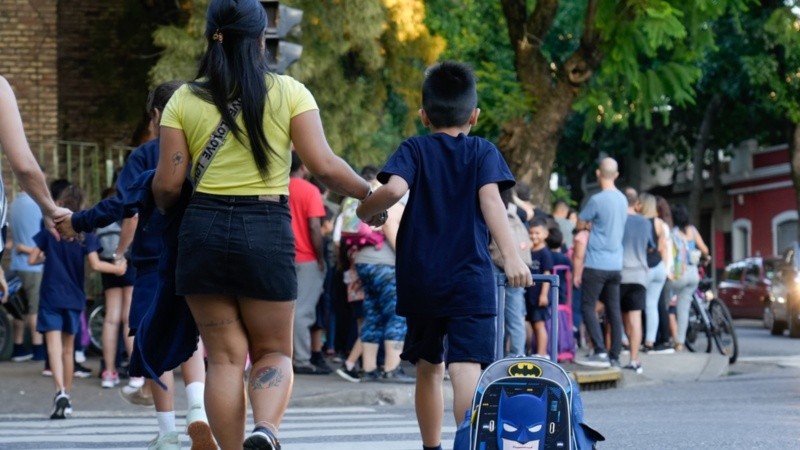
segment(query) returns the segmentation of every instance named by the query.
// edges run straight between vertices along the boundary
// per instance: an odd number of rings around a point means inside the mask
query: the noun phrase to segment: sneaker
[[[31,360],[34,361],[45,361],[47,357],[43,344],[38,344],[40,345],[33,345],[33,356]]]
[[[347,369],[346,364],[342,362],[342,366],[336,370],[337,375],[348,381],[356,383],[360,382],[359,374],[355,365],[352,369]]]
[[[675,353],[675,349],[670,345],[665,343],[660,343],[662,344],[657,344],[653,347],[651,352],[649,353],[656,354],[671,354]]]
[[[142,391],[143,388],[141,387],[136,388],[128,385],[119,390],[121,397],[129,403],[134,405],[146,407],[152,406],[154,403],[152,396],[146,396]]]
[[[643,372],[642,366],[640,362],[636,361],[631,361],[629,364],[624,367],[625,369],[634,371],[637,374],[642,374]]]
[[[71,398],[68,398],[68,402],[66,407],[64,410],[64,412],[65,416],[69,417],[70,416],[73,414],[73,408],[71,402]]]
[[[145,378],[143,377],[130,377],[127,385],[133,389],[137,389],[143,387],[145,383]]]
[[[53,411],[49,419],[66,419],[65,410],[69,404],[69,398],[67,394],[63,391],[58,391],[55,396],[53,402]]]
[[[87,378],[92,376],[92,370],[88,368],[83,366],[79,363],[76,362],[74,366],[74,376],[78,378]]]
[[[16,362],[22,362],[26,361],[31,360],[34,356],[32,352],[25,350],[23,345],[19,344],[14,344],[12,353],[11,357],[11,361]]]
[[[317,368],[320,374],[329,374],[333,372],[333,370],[327,363],[323,356],[318,358],[311,358],[311,364]]]
[[[281,445],[277,439],[271,431],[264,427],[256,427],[252,433],[246,438],[243,444],[243,450],[281,450]]]
[[[83,350],[76,350],[74,354],[75,362],[79,364],[86,362],[86,358],[85,353]]]
[[[379,369],[375,369],[372,371],[368,372],[364,372],[361,377],[361,381],[366,382],[373,382],[380,381],[382,378],[382,374],[380,370]]]
[[[48,377],[52,377],[53,375],[53,374],[52,370],[48,368],[44,368],[41,373],[42,376]]]
[[[394,369],[388,372],[384,372],[383,377],[379,380],[386,382],[395,383],[412,384],[416,382],[415,378],[405,373],[402,367],[399,365]]]
[[[331,373],[332,371],[325,372],[318,367],[312,364],[306,365],[294,365],[293,370],[295,374],[320,375],[326,375]]]
[[[620,369],[621,367],[620,361],[618,359],[612,358],[610,359],[609,360],[609,364],[611,368],[615,368]]]
[[[607,353],[597,353],[589,355],[584,359],[576,359],[575,363],[582,365],[590,367],[605,368],[611,367],[610,361]]]
[[[101,383],[101,387],[108,389],[113,388],[119,384],[119,377],[117,372],[106,370],[104,370],[101,375],[102,379]]]
[[[181,448],[180,443],[179,436],[177,431],[172,431],[162,436],[158,435],[152,440],[148,444],[147,450],[178,450]]]
[[[217,446],[210,428],[205,410],[203,404],[194,404],[189,407],[186,416],[187,429],[186,433],[190,437],[192,445],[191,446],[192,450],[217,450]]]

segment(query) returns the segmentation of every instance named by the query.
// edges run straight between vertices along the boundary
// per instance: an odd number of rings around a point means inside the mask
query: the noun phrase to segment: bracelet
[[[362,199],[359,201],[363,202],[367,200],[373,193],[373,189],[371,188],[369,188],[367,195]]]

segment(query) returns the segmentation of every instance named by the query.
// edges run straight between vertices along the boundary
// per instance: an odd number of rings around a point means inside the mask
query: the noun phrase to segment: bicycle
[[[686,335],[685,344],[688,351],[710,353],[712,348],[712,340],[721,354],[729,357],[729,363],[733,365],[738,357],[738,341],[730,313],[726,305],[714,295],[711,289],[711,279],[703,279],[692,297],[692,302],[689,313],[689,322]]]

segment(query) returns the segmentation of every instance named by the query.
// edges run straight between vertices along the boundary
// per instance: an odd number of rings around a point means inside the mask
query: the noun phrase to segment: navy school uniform
[[[536,283],[532,286],[527,288],[525,292],[527,313],[525,318],[530,322],[543,321],[549,318],[549,309],[547,306],[543,307],[539,307],[539,301],[543,285],[540,283]],[[546,272],[552,273],[554,264],[553,256],[549,248],[545,247],[539,250],[533,250],[531,253],[532,258],[531,273],[535,275],[543,274]]]
[[[380,182],[387,183],[391,175],[400,176],[409,184],[410,192],[397,235],[396,269],[397,285],[397,313],[402,316],[442,317],[477,314],[496,314],[495,285],[491,259],[489,252],[489,231],[480,209],[478,191],[486,184],[497,183],[501,192],[511,187],[516,183],[506,163],[494,145],[484,139],[460,134],[456,138],[440,132],[408,139],[401,144],[378,176]]]
[[[86,297],[84,289],[85,275],[85,262],[87,254],[100,251],[100,245],[95,235],[91,233],[84,233],[82,238],[71,241],[63,240],[57,240],[48,230],[44,229],[38,233],[33,238],[37,247],[45,253],[44,271],[40,289],[40,301],[37,331],[42,332],[59,330],[72,334],[77,334],[79,324],[78,319],[86,304]]]

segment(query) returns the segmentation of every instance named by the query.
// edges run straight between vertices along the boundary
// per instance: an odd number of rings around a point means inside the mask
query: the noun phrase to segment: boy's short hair
[[[431,123],[434,127],[439,128],[462,126],[468,123],[473,110],[477,107],[477,101],[476,78],[471,68],[466,64],[450,61],[446,61],[436,64],[427,69],[422,88],[422,107]]]
[[[551,249],[561,249],[563,242],[563,234],[558,227],[549,228],[547,238],[545,239],[547,247]]]
[[[545,229],[545,230],[549,230],[548,222],[547,222],[546,218],[540,217],[534,217],[534,218],[529,224],[529,229],[536,227],[541,227]]]

